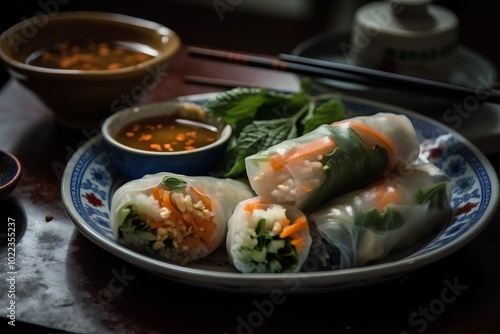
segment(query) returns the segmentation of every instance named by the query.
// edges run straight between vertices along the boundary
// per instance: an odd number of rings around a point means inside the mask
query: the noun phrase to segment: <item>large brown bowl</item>
[[[45,14],[22,21],[5,31],[0,37],[0,58],[12,76],[39,97],[54,113],[55,119],[66,125],[79,128],[96,126],[107,116],[115,111],[133,106],[165,77],[165,71],[180,47],[181,43],[179,36],[170,29],[160,24],[142,19],[114,13],[79,11],[77,12],[62,12],[55,14]],[[147,46],[157,51],[157,55],[153,58],[137,65],[111,70],[74,70],[46,68],[26,64],[26,58],[35,51],[60,41],[89,38],[103,40],[116,40],[137,43]]]

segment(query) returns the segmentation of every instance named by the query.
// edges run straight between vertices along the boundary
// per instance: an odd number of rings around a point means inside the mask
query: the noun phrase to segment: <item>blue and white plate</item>
[[[381,112],[389,112],[407,115],[414,125],[420,138],[422,155],[445,171],[454,181],[452,201],[453,214],[449,223],[441,230],[410,248],[391,253],[386,259],[360,268],[333,270],[310,266],[304,272],[283,274],[243,274],[236,271],[228,262],[225,251],[223,247],[207,258],[188,266],[175,265],[141,254],[122,245],[115,240],[109,225],[109,210],[114,190],[125,181],[111,164],[99,135],[93,138],[80,147],[70,160],[64,172],[62,183],[62,198],[66,210],[80,232],[103,249],[128,262],[146,270],[170,279],[209,288],[249,292],[269,292],[277,289],[289,293],[308,293],[351,288],[394,278],[446,257],[465,245],[478,235],[494,215],[499,201],[499,187],[497,175],[486,157],[466,139],[449,127],[416,113],[400,108],[355,98],[343,98],[346,108],[354,115],[365,115]],[[202,103],[214,94],[205,94],[181,98],[178,100]]]

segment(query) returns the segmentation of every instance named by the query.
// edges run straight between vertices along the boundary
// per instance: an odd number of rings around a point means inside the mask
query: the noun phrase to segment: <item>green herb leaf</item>
[[[181,190],[185,189],[187,183],[183,180],[175,177],[170,177],[166,176],[163,178],[163,182],[165,186],[166,186],[168,190]]]
[[[393,208],[387,207],[381,215],[377,209],[372,209],[366,212],[360,212],[356,218],[355,225],[363,226],[363,227],[377,231],[388,231],[400,228],[404,225],[405,221],[401,213]]]
[[[367,148],[365,143],[355,131],[349,128],[339,127],[335,127],[327,125],[323,125],[331,134],[337,144],[337,148],[330,154],[324,156],[322,163],[327,166],[326,173],[334,173],[345,176],[341,178],[327,176],[325,182],[310,195],[303,206],[303,211],[311,211],[322,203],[339,195],[347,193],[380,175],[384,172],[389,160],[387,150],[381,147],[377,146],[371,149]]]
[[[271,120],[281,118],[286,118],[293,117],[296,121],[303,115],[305,106],[309,105],[310,101],[310,97],[308,94],[301,92],[293,94],[289,94],[272,91],[267,93],[267,102],[261,106],[255,117],[256,120]]]
[[[316,107],[310,115],[303,119],[302,124],[304,125],[303,134],[307,133],[315,129],[319,126],[325,124],[330,124],[337,121],[344,119],[346,117],[344,105],[341,100],[329,100]]]
[[[301,87],[301,91],[307,93],[309,91],[311,84],[311,79],[308,77],[302,77],[300,83]]]
[[[234,124],[244,119],[250,118],[254,117],[258,109],[266,100],[267,89],[261,88],[236,88],[216,95],[213,99],[208,100],[203,106],[206,112],[208,112],[220,117],[225,122],[229,124]]]
[[[132,209],[132,205],[130,205],[126,208],[128,213],[122,222],[118,230],[119,232],[119,239],[123,238],[124,233],[133,233],[133,234],[141,232],[150,232],[149,226],[147,222],[140,219],[137,211]]]
[[[295,122],[287,117],[282,119],[278,119],[262,121],[255,121],[245,127],[237,138],[234,146],[228,151],[215,168],[216,172],[222,172],[224,177],[241,177],[245,171],[245,165],[244,161],[246,157],[256,153],[261,150],[268,148],[289,138],[296,137],[296,131]]]
[[[441,182],[426,190],[419,190],[416,195],[415,200],[417,204],[422,204],[427,202],[431,202],[431,207],[437,206],[438,207],[443,207],[442,200],[445,200],[444,196],[446,187],[447,187],[447,182]]]
[[[233,131],[232,138],[223,157],[214,170],[217,173],[222,173],[226,177],[241,177],[245,171],[244,159],[248,156],[254,154],[286,139],[294,138],[310,131],[321,124],[329,124],[345,117],[342,104],[338,97],[329,102],[330,97],[313,98],[307,93],[310,83],[309,78],[304,78],[301,82],[302,91],[295,93],[286,93],[260,88],[236,88],[217,95],[204,104],[205,111],[219,117],[225,122],[232,125]],[[318,107],[315,104],[325,100]]]
[[[256,248],[259,251],[268,246],[272,240],[272,236],[266,232],[265,227],[265,219],[260,219],[255,229],[256,234],[256,238],[258,241]]]
[[[268,252],[268,247],[270,247],[272,242],[276,240],[281,240],[278,235],[272,236],[265,228],[265,219],[260,219],[255,229],[256,234],[256,238],[258,242],[255,248],[258,251],[266,250],[266,266],[269,272],[291,272],[298,265],[298,255],[289,238],[283,239],[285,240],[284,247],[277,250],[277,252]]]

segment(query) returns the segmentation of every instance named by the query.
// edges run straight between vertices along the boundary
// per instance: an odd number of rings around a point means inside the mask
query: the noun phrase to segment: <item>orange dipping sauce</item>
[[[211,144],[219,138],[219,132],[216,127],[202,122],[187,119],[172,117],[157,116],[157,117],[148,118],[128,124],[118,131],[115,137],[117,141],[127,146],[137,149],[149,151],[166,152],[174,152],[191,150]]]
[[[136,65],[147,60],[154,58],[159,52],[147,46],[136,43],[115,41],[96,41],[89,39],[81,40],[63,41],[38,50],[29,55],[25,62],[30,65],[48,68],[74,70],[111,70]]]

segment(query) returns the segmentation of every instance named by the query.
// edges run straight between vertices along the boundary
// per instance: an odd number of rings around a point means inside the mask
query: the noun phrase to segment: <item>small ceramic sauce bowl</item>
[[[158,23],[134,17],[114,13],[85,11],[71,11],[48,15],[41,15],[21,21],[4,32],[0,35],[0,60],[6,67],[13,78],[36,95],[54,114],[56,121],[72,128],[96,128],[105,117],[116,111],[137,105],[142,98],[165,77],[172,60],[179,50],[181,45],[180,37],[172,30]],[[129,51],[136,61],[132,62],[124,62],[130,56],[125,56]]]
[[[0,151],[0,200],[5,199],[10,196],[20,181],[22,173],[22,167],[20,162],[16,156],[11,153],[3,151]]]
[[[106,149],[113,165],[126,177],[133,179],[139,178],[147,174],[162,172],[170,172],[187,175],[207,175],[212,170],[223,155],[232,133],[232,127],[206,113],[201,106],[189,102],[166,101],[147,104],[117,112],[105,119],[101,127],[101,131]],[[151,146],[157,149],[141,149],[127,145],[117,139],[120,132],[127,128],[138,124],[150,118],[153,125],[163,123],[159,126],[164,126],[168,119],[177,118],[205,124],[215,130],[217,134],[210,143],[203,146],[173,151],[164,148],[171,144],[151,142]],[[137,141],[149,140],[150,134],[137,134]],[[157,122],[163,117],[165,121]],[[133,131],[128,131],[132,137]]]

